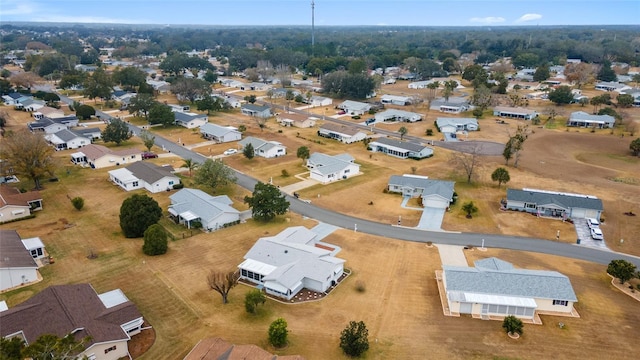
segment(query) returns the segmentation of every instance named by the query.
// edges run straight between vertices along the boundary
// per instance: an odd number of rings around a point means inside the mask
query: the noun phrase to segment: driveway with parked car
[[[607,248],[603,237],[599,227],[600,223],[595,219],[585,219],[575,218],[574,221],[574,226],[576,230],[577,238],[579,241],[580,245],[602,248]]]

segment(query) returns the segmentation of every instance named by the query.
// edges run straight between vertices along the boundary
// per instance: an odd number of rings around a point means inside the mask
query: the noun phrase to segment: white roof
[[[106,308],[111,308],[126,302],[129,300],[123,292],[119,288],[111,291],[100,294],[98,296]]]
[[[22,242],[27,250],[31,250],[39,248],[43,248],[45,247],[43,243],[39,237],[33,237],[35,238],[22,239]]]
[[[274,271],[277,267],[255,260],[251,259],[247,259],[239,265],[240,268],[260,274],[267,275]]]
[[[0,312],[8,310],[8,307],[5,301],[3,300],[1,301],[0,302]]]
[[[499,295],[484,294],[474,293],[469,293],[465,292],[464,295],[465,302],[488,304],[516,306],[533,308],[537,308],[537,304],[533,298],[523,297],[518,297]]]
[[[190,211],[186,211],[179,214],[184,220],[189,221],[194,220],[199,218],[199,216]]]
[[[115,178],[116,178],[123,182],[132,182],[140,179],[133,175],[133,173],[125,168],[119,168],[119,169],[108,171],[109,174]]]

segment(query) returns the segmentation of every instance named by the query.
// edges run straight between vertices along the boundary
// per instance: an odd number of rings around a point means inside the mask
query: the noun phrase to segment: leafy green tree
[[[479,85],[486,84],[489,76],[486,70],[482,66],[478,64],[474,64],[466,67],[463,71],[462,76],[463,79],[472,82],[476,89]]]
[[[456,72],[458,69],[455,59],[449,57],[445,59],[444,59],[442,63],[442,67],[444,71],[451,72]]]
[[[228,295],[231,289],[235,287],[238,283],[240,275],[238,271],[233,271],[226,273],[213,270],[207,275],[207,283],[211,289],[219,293],[222,298],[223,304],[228,304]]]
[[[287,343],[288,331],[287,326],[287,322],[283,318],[279,318],[274,320],[269,327],[268,334],[269,341],[271,345],[277,348],[285,346]]]
[[[203,80],[195,78],[180,78],[171,85],[171,91],[178,96],[179,100],[181,98],[188,99],[192,104],[198,99],[203,99],[211,96],[211,85],[207,82]]]
[[[504,168],[502,167],[498,167],[491,175],[491,177],[493,181],[497,181],[499,188],[502,183],[506,183],[510,181],[510,175],[508,171]]]
[[[464,203],[461,209],[466,213],[466,217],[468,218],[472,218],[472,214],[474,214],[478,212],[478,209],[473,202],[474,201],[470,201],[465,203]]]
[[[334,95],[335,97],[342,98],[349,97],[359,99],[365,99],[375,88],[375,83],[372,77],[371,77],[366,74],[352,74],[342,70],[340,71],[335,71],[325,75],[322,79],[323,92]]]
[[[126,89],[130,90],[134,90],[142,84],[146,82],[146,75],[143,71],[138,68],[129,66],[127,67],[119,67],[114,70],[112,74],[112,78],[114,82],[122,86]]]
[[[255,95],[251,94],[253,95],[248,95],[244,97],[244,100],[252,104],[254,104],[255,103],[257,99]]]
[[[125,237],[130,238],[135,238],[144,236],[145,231],[152,225],[157,223],[160,219],[162,215],[162,210],[156,201],[152,198],[143,194],[136,194],[124,200],[121,206],[119,216],[121,228]]]
[[[640,155],[640,138],[636,138],[638,139],[635,139],[631,142],[629,147],[632,152],[634,156],[636,156]]]
[[[209,116],[211,111],[217,112],[222,110],[224,107],[224,101],[218,97],[207,96],[196,101],[197,110],[202,111],[206,111]]]
[[[628,108],[632,106],[634,102],[634,98],[632,95],[628,94],[620,94],[616,97],[617,105],[620,107],[624,108]]]
[[[285,197],[276,186],[259,182],[255,186],[252,196],[245,196],[244,201],[246,203],[252,208],[252,214],[253,218],[259,221],[269,221],[276,217],[275,216],[284,214],[288,211],[290,203],[286,199]]]
[[[110,77],[102,68],[97,68],[92,75],[88,76],[84,82],[83,87],[84,85],[83,95],[93,100],[93,99],[97,98],[106,99],[110,98],[113,91],[113,85],[112,81]]]
[[[11,159],[11,163],[16,174],[24,176],[34,182],[35,189],[42,189],[41,180],[47,176],[53,176],[54,172],[58,168],[58,164],[54,156],[54,150],[40,134],[36,134],[31,132],[26,129],[21,129],[5,135],[0,143],[0,159]]]
[[[149,124],[161,124],[165,127],[175,125],[175,114],[168,105],[161,104],[156,102],[149,110]]]
[[[623,284],[636,276],[636,266],[630,262],[620,259],[618,260],[612,260],[609,264],[607,268],[607,273],[614,277],[619,279],[621,285]]]
[[[52,93],[46,93],[43,97],[42,99],[47,102],[48,105],[51,106],[57,107],[60,100],[60,98],[58,94]]]
[[[542,65],[537,67],[535,72],[533,76],[533,80],[537,82],[541,82],[547,80],[550,76],[550,70],[548,65]]]
[[[126,123],[120,119],[114,118],[110,122],[105,128],[102,132],[101,136],[104,142],[115,142],[118,146],[122,142],[129,139],[132,135],[131,131]]]
[[[518,318],[513,315],[509,315],[504,318],[502,326],[505,331],[509,334],[515,334],[522,335],[523,331],[523,324],[522,320]]]
[[[71,202],[74,208],[79,211],[84,207],[84,199],[81,197],[75,197],[71,199]]]
[[[25,346],[25,343],[20,337],[16,336],[6,339],[0,336],[0,359],[5,360],[21,360],[25,359],[21,356],[21,352]]]
[[[95,116],[96,112],[94,108],[92,106],[83,104],[83,105],[78,106],[76,109],[76,115],[78,118],[86,120],[92,118],[90,117]]]
[[[144,232],[144,243],[142,249],[143,253],[150,256],[161,255],[166,253],[168,249],[168,245],[167,234],[165,230],[161,225],[157,224],[153,224],[147,228]]]
[[[196,184],[204,185],[209,187],[214,190],[221,186],[225,186],[234,182],[235,184],[236,178],[233,170],[224,164],[222,160],[218,159],[213,160],[211,159],[206,159],[205,162],[200,165],[195,175],[195,179]]]
[[[249,143],[244,147],[243,151],[243,155],[248,159],[253,159],[255,155],[255,150],[252,144],[250,143]]]
[[[254,289],[250,291],[245,295],[245,308],[248,313],[255,314],[257,310],[257,305],[266,303],[266,296],[260,289]]]
[[[340,340],[340,347],[346,355],[353,357],[359,357],[369,349],[368,334],[368,329],[363,321],[355,322],[356,321],[351,321],[341,333]]]
[[[151,150],[155,143],[155,136],[154,136],[147,130],[142,130],[139,135],[140,139],[142,140],[144,145],[147,149],[147,151],[151,151]]]
[[[76,359],[79,354],[84,351],[85,345],[90,341],[90,337],[86,337],[78,341],[70,334],[61,338],[50,334],[45,334],[38,337],[36,341],[30,344],[22,350],[21,358],[30,358],[34,360],[61,360]]]
[[[549,100],[558,105],[569,104],[573,101],[573,94],[569,86],[563,85],[549,92],[548,97]]]
[[[399,128],[398,132],[400,135],[400,139],[402,140],[404,136],[408,133],[408,129],[405,127],[403,126]]]
[[[521,67],[530,68],[536,67],[540,62],[540,58],[537,54],[530,52],[523,52],[514,57],[513,61],[513,65],[517,67]]]
[[[309,158],[310,156],[310,152],[309,148],[305,146],[302,146],[297,149],[297,157],[303,160],[303,161]]]
[[[152,95],[143,93],[139,93],[134,97],[131,98],[128,107],[128,112],[137,116],[143,115],[148,122],[149,120],[149,112],[154,105],[157,104]]]
[[[87,77],[87,73],[77,70],[71,70],[64,73],[61,78],[59,82],[58,86],[63,89],[68,89],[73,87],[77,87],[83,84]]]
[[[598,80],[608,82],[612,82],[617,80],[617,76],[615,72],[612,68],[611,66],[611,62],[607,60],[605,60],[602,65],[599,71],[598,70],[597,78]]]

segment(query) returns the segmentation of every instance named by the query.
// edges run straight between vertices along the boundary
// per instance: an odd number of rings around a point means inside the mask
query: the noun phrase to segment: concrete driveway
[[[437,244],[436,246],[438,249],[441,259],[442,265],[446,265],[457,266],[468,267],[468,263],[465,255],[463,246],[450,245],[442,244]]]
[[[608,249],[604,241],[605,240],[595,240],[591,237],[589,228],[586,222],[586,219],[576,218],[574,221],[574,225],[577,235],[577,239],[580,239],[580,245],[583,246],[595,247],[603,249]]]
[[[425,207],[419,222],[416,228],[427,230],[441,230],[442,221],[446,210],[441,208],[437,208]]]

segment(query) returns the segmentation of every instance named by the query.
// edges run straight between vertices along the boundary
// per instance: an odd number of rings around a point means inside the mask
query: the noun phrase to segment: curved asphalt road
[[[484,238],[484,247],[536,252],[589,261],[606,265],[612,260],[619,259],[627,260],[640,268],[640,257],[578,245],[550,241],[542,239],[489,234],[469,233],[438,232],[419,230],[385,224],[354,217],[311,205],[286,194],[285,195],[290,203],[290,211],[315,219],[322,222],[347,229],[353,229],[357,226],[357,231],[369,234],[406,241],[439,243],[465,246],[470,245],[481,247]],[[203,162],[208,158],[159,136],[155,135],[155,144],[185,159],[190,158],[199,163]],[[251,191],[257,182],[257,180],[236,170],[237,184]],[[141,130],[136,126],[129,124],[130,129],[137,137]],[[95,111],[102,119],[111,119],[111,116],[101,111]],[[61,95],[61,100],[72,104],[72,100]]]

